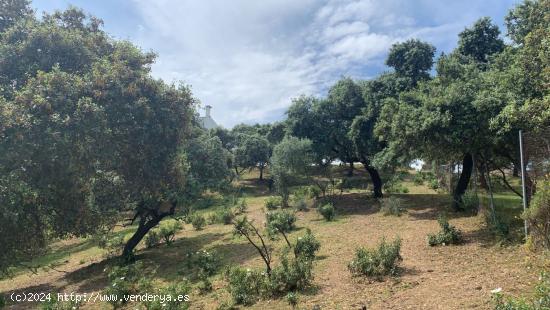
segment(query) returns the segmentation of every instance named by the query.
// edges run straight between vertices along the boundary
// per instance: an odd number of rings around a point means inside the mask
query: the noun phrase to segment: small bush
[[[381,207],[380,211],[385,215],[401,216],[406,210],[403,206],[403,199],[398,198],[394,196],[389,196],[391,197],[380,199]]]
[[[286,233],[290,232],[295,229],[296,216],[292,213],[287,211],[273,211],[266,213],[266,227],[270,236],[273,236],[278,233]]]
[[[155,229],[151,229],[147,234],[145,238],[145,244],[147,248],[151,248],[154,247],[159,244],[159,243],[161,239],[159,232]]]
[[[308,206],[308,196],[309,198],[308,188],[300,188],[299,190],[295,191],[292,200],[293,204],[298,211],[303,211],[307,210]]]
[[[57,296],[54,296],[49,300],[41,303],[41,309],[44,310],[73,310],[80,309],[80,305],[81,304],[76,301],[65,301],[59,300],[58,301]],[[0,309],[3,309],[3,305],[0,300]]]
[[[476,214],[479,207],[479,199],[476,193],[472,191],[467,191],[462,195],[462,200],[459,205],[461,209],[467,212],[473,213]]]
[[[242,214],[247,212],[248,206],[246,200],[244,198],[240,200],[236,207],[237,208],[237,212],[238,214]]]
[[[265,200],[264,205],[268,210],[274,210],[278,207],[282,206],[282,198],[277,196],[270,196]]]
[[[206,224],[206,219],[202,215],[195,213],[192,215],[191,216],[191,223],[195,230],[202,230]]]
[[[159,233],[161,237],[167,245],[171,245],[173,242],[175,238],[175,234],[182,229],[182,227],[180,223],[176,220],[172,220],[161,223],[159,230]]]
[[[429,188],[435,190],[439,189],[439,184],[438,180],[434,178],[429,181],[428,186]]]
[[[296,259],[289,259],[286,251],[281,256],[281,263],[271,271],[271,275],[268,279],[268,293],[273,296],[282,296],[289,292],[292,292],[298,290],[302,290],[308,287],[311,283],[313,279],[312,269],[313,269],[312,261],[298,258]]]
[[[454,244],[458,244],[462,242],[462,235],[460,230],[449,224],[448,220],[447,220],[446,216],[442,215],[438,218],[438,222],[441,228],[440,232],[436,234],[429,234],[427,237],[428,244],[431,246],[442,245]]]
[[[194,253],[188,253],[185,260],[188,270],[194,270],[195,278],[199,279],[215,275],[220,265],[220,261],[218,257],[215,252],[203,250],[201,250]]]
[[[390,274],[391,275],[395,275],[397,270],[397,264],[402,259],[400,255],[401,241],[399,237],[391,243],[387,243],[384,238],[375,249],[360,248],[356,250],[355,259],[349,263],[348,268],[354,276],[378,277]]]
[[[118,256],[123,248],[125,243],[124,235],[111,235],[108,233],[101,233],[98,235],[94,236],[99,248],[105,249],[107,252],[107,256],[110,257]]]
[[[150,291],[152,287],[150,280],[142,276],[143,272],[143,265],[138,261],[137,263],[124,266],[115,266],[108,270],[109,285],[102,291],[107,295],[116,295],[117,297],[109,301],[114,308],[116,309],[123,306],[126,302],[124,296]]]
[[[254,304],[265,290],[267,277],[265,274],[256,270],[246,269],[239,267],[234,267],[226,270],[226,278],[228,282],[228,289],[233,300],[236,304],[249,305]]]
[[[424,178],[422,173],[421,172],[417,172],[414,176],[413,179],[413,183],[416,185],[423,185],[424,183]]]
[[[528,223],[530,230],[531,238],[535,246],[539,246],[546,249],[550,249],[550,181],[545,181],[534,196],[528,209],[526,209],[522,216]]]
[[[222,224],[227,225],[231,224],[234,218],[235,218],[235,214],[234,213],[230,207],[224,207],[217,210],[213,213],[209,215],[208,219],[209,223],[214,224]]]
[[[317,186],[315,185],[311,185],[307,188],[308,190],[308,197],[311,199],[317,199],[321,197],[322,193],[321,189]]]
[[[314,260],[316,253],[320,248],[320,243],[314,236],[309,228],[308,228],[305,235],[303,237],[299,237],[296,242],[294,249],[294,254],[298,257],[309,260]]]
[[[336,214],[335,209],[332,203],[327,203],[318,208],[318,212],[322,215],[324,219],[328,221],[332,221],[334,218]]]
[[[286,296],[285,298],[289,304],[293,309],[297,307],[298,301],[298,294],[295,292],[289,292]]]
[[[189,309],[189,305],[191,288],[190,284],[186,281],[176,283],[172,284],[159,289],[155,293],[155,295],[160,296],[164,296],[165,300],[157,299],[150,301],[144,302],[146,309],[151,310],[184,310]]]
[[[546,273],[543,272],[539,278],[539,282],[536,287],[533,296],[529,299],[523,298],[507,297],[502,294],[499,289],[493,293],[493,300],[495,304],[495,310],[541,310],[550,309],[550,276]]]
[[[510,223],[497,213],[494,213],[490,210],[486,210],[484,213],[484,217],[487,227],[488,231],[499,241],[507,241],[510,237]]]

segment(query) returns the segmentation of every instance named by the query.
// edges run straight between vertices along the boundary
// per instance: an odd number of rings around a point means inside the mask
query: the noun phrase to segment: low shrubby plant
[[[322,192],[320,188],[318,186],[314,185],[311,185],[307,187],[308,195],[309,198],[312,199],[318,199],[322,196]]]
[[[220,260],[216,253],[212,251],[200,250],[193,253],[188,253],[186,256],[185,265],[189,271],[193,272],[195,278],[199,279],[203,277],[209,277],[215,275],[219,268],[220,264]]]
[[[115,298],[110,298],[109,302],[116,309],[124,306],[127,301],[122,297],[134,294],[138,294],[151,291],[152,285],[150,280],[143,276],[143,266],[140,261],[136,263],[122,266],[115,266],[108,269],[107,268],[109,284],[102,292],[106,295],[118,296]]]
[[[381,206],[380,211],[385,215],[401,216],[406,210],[403,206],[403,199],[395,197],[396,196],[391,196],[389,197],[380,199],[380,202]]]
[[[298,303],[298,294],[295,292],[289,292],[285,297],[285,298],[291,307],[294,309],[297,307]]]
[[[288,258],[288,251],[284,251],[280,258],[280,264],[276,266],[266,280],[268,287],[268,294],[276,297],[283,296],[289,292],[293,292],[298,290],[302,290],[308,287],[311,283],[313,279],[313,275],[312,271],[313,267],[313,262],[307,259],[303,259],[299,257],[295,258]]]
[[[303,187],[298,190],[295,191],[292,198],[292,203],[295,208],[299,211],[304,211],[308,209],[308,203],[309,195],[308,188],[303,188]]]
[[[235,214],[231,208],[226,206],[222,208],[220,208],[213,213],[209,215],[208,221],[212,224],[221,224],[228,225],[232,223],[234,218],[235,218]]]
[[[197,213],[195,213],[190,216],[191,223],[195,230],[202,230],[206,225],[206,221],[205,217]]]
[[[242,198],[244,199],[239,200],[238,204],[236,206],[237,213],[240,214],[246,213],[248,208],[248,203],[247,205],[246,199]]]
[[[529,207],[522,215],[522,216],[527,222],[530,229],[530,237],[534,246],[544,248],[550,250],[550,181],[544,181],[537,192],[533,197]]]
[[[164,287],[158,289],[153,293],[157,296],[164,296],[164,301],[158,298],[150,301],[144,302],[144,305],[147,310],[184,310],[189,309],[190,303],[189,304],[190,298],[191,286],[188,281],[183,281],[168,285]]]
[[[386,275],[395,275],[397,271],[397,265],[402,259],[400,255],[401,242],[400,238],[396,238],[393,242],[389,243],[382,239],[376,248],[372,249],[364,248],[358,248],[356,251],[355,258],[349,263],[348,268],[354,276],[380,277]]]
[[[227,269],[225,276],[228,282],[228,290],[235,304],[248,305],[252,305],[264,294],[266,286],[266,274],[257,270],[247,269],[240,267],[234,267]]]
[[[65,301],[59,300],[56,295],[48,300],[45,301],[40,304],[40,309],[45,310],[75,310],[80,309],[80,303],[75,300],[71,301],[72,300]],[[0,299],[0,309],[4,309],[4,305]]]
[[[439,224],[441,229],[437,234],[428,234],[427,239],[428,245],[432,246],[441,245],[458,244],[462,242],[462,236],[461,231],[449,224],[447,217],[444,215],[440,215],[438,219]]]
[[[462,196],[459,206],[461,210],[471,213],[477,213],[479,206],[479,199],[478,194],[473,191],[469,191],[468,189]]]
[[[493,295],[492,297],[495,305],[494,310],[543,310],[550,309],[550,274],[543,272],[539,278],[539,282],[536,287],[533,295],[529,298],[521,298],[506,296],[502,293],[500,288],[496,289],[492,291]]]
[[[488,230],[494,237],[498,242],[504,242],[510,239],[510,224],[508,220],[507,220],[499,214],[490,210],[485,210],[484,215],[485,222]]]
[[[93,237],[97,243],[98,247],[103,249],[107,251],[107,257],[114,257],[119,255],[125,243],[124,235],[117,234],[113,235],[107,232],[103,232]]]
[[[161,224],[158,231],[160,236],[164,241],[166,245],[171,245],[175,239],[175,234],[183,228],[179,221],[175,220],[169,220],[161,223]]]
[[[265,199],[264,206],[265,206],[267,210],[274,210],[281,206],[282,206],[283,202],[282,203],[282,198],[278,196],[271,196]]]
[[[440,188],[439,182],[438,180],[434,178],[434,179],[429,180],[428,183],[428,187],[431,189],[436,190]]]
[[[145,244],[147,248],[151,248],[154,247],[160,243],[161,239],[160,235],[157,229],[151,229],[147,234],[145,237]]]
[[[272,237],[278,234],[285,234],[290,232],[295,229],[296,217],[293,213],[289,211],[285,211],[281,210],[282,211],[274,211],[266,213],[266,227],[268,234]]]
[[[320,248],[320,243],[314,236],[308,227],[304,236],[298,238],[294,247],[294,252],[296,257],[300,257],[304,259],[313,260],[315,257],[316,253]]]
[[[332,221],[334,218],[336,214],[335,209],[332,203],[326,203],[318,208],[318,212],[322,215],[324,219],[328,221]]]

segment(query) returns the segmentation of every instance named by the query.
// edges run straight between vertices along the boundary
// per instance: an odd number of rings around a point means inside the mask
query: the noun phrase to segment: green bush
[[[289,304],[293,309],[297,307],[298,301],[298,294],[295,292],[289,292],[285,297],[285,298]]]
[[[221,224],[228,225],[232,223],[234,218],[235,218],[235,215],[233,211],[230,207],[224,207],[216,210],[214,213],[210,214],[208,219],[209,223],[214,224]]]
[[[195,230],[202,230],[206,224],[206,219],[202,215],[195,213],[192,215],[191,216],[191,223]]]
[[[383,238],[376,248],[372,249],[364,248],[358,248],[354,259],[349,263],[348,268],[354,276],[378,277],[390,274],[391,275],[395,275],[397,270],[397,264],[402,259],[400,255],[401,241],[399,237],[389,244]]]
[[[535,246],[539,246],[546,249],[550,249],[550,181],[544,181],[537,192],[533,197],[529,207],[522,215],[522,216],[528,223],[530,230],[531,239]]]
[[[122,266],[114,266],[108,270],[108,279],[110,284],[104,289],[103,293],[107,295],[116,295],[117,297],[110,300],[111,305],[116,309],[123,306],[126,302],[124,298],[125,295],[138,294],[150,291],[152,287],[150,280],[143,276],[143,265],[139,262],[133,264]]]
[[[107,250],[107,256],[111,257],[118,256],[123,248],[125,243],[124,235],[111,235],[108,233],[101,233],[93,237],[97,243],[98,247]]]
[[[286,233],[290,232],[295,229],[296,216],[292,213],[288,211],[273,211],[266,213],[266,227],[270,236],[274,236],[278,233]]]
[[[165,300],[164,301],[157,299],[150,301],[145,302],[144,304],[147,310],[184,310],[189,309],[189,305],[191,288],[190,284],[186,281],[176,283],[172,284],[159,289],[155,293],[155,295],[160,296],[164,296]]]
[[[427,237],[428,244],[431,246],[442,245],[454,244],[458,244],[462,242],[462,236],[461,231],[454,227],[455,226],[450,225],[445,215],[439,215],[438,222],[441,228],[440,232],[436,234],[429,234]]]
[[[390,197],[380,199],[381,206],[380,211],[385,215],[401,216],[406,210],[403,206],[403,199],[398,198],[394,196],[390,196]]]
[[[237,208],[237,212],[238,214],[242,214],[247,212],[248,206],[246,200],[246,199],[242,198],[238,203],[236,207]]]
[[[194,253],[188,253],[186,256],[185,265],[188,270],[194,270],[194,277],[198,279],[215,275],[219,268],[220,264],[220,260],[215,252],[203,250],[200,250]]]
[[[318,212],[322,215],[324,219],[328,221],[332,221],[334,218],[336,214],[335,209],[332,203],[327,203],[318,208]]]
[[[499,289],[493,293],[493,300],[495,304],[494,310],[545,310],[550,309],[550,276],[546,273],[542,272],[534,293],[530,299],[523,298],[507,297],[502,294]]]
[[[429,188],[435,190],[439,189],[439,184],[438,180],[434,178],[429,181],[428,186]]]
[[[171,245],[175,239],[175,237],[176,233],[182,229],[182,227],[180,223],[176,220],[170,220],[162,222],[159,228],[159,233],[161,237],[167,245]]]
[[[145,244],[147,248],[151,248],[154,247],[159,244],[159,243],[161,239],[159,232],[155,229],[151,229],[147,234],[145,238]]]
[[[308,200],[309,196],[308,189],[303,187],[294,192],[292,200],[294,207],[299,211],[303,211],[307,210],[308,206]]]
[[[282,296],[290,292],[307,288],[311,283],[313,279],[312,271],[313,267],[312,261],[298,258],[296,259],[289,259],[286,250],[281,256],[281,263],[272,270],[271,275],[268,279],[267,283],[268,285],[268,293],[273,296]]]
[[[413,178],[413,183],[416,185],[423,185],[425,180],[423,175],[420,171],[416,173]]]
[[[239,267],[232,267],[227,270],[225,275],[228,282],[228,289],[233,300],[236,304],[249,305],[254,304],[265,291],[266,286],[266,282],[268,278],[265,273],[256,270],[246,269]]]
[[[265,199],[264,206],[269,210],[274,210],[278,207],[282,206],[282,198],[278,196],[271,196]]]
[[[305,235],[303,237],[299,237],[296,242],[294,249],[294,252],[297,258],[298,257],[309,260],[314,260],[316,253],[320,248],[320,243],[314,236],[309,228],[308,228]]]
[[[311,199],[317,199],[321,197],[322,193],[321,189],[318,186],[314,185],[310,185],[307,189],[308,193],[308,197]]]
[[[494,213],[490,210],[486,210],[484,213],[484,217],[487,227],[489,231],[497,240],[502,241],[507,241],[510,237],[510,225],[509,221],[505,219],[500,215],[498,213]]]
[[[477,211],[479,207],[479,199],[476,193],[472,191],[467,191],[462,195],[462,200],[459,205],[462,210],[473,213],[477,213]]]
[[[57,299],[57,296],[52,295],[52,297],[48,300],[41,303],[41,309],[44,310],[73,310],[80,309],[80,303],[74,300],[72,301],[62,301]],[[3,309],[3,305],[0,300],[0,309]]]

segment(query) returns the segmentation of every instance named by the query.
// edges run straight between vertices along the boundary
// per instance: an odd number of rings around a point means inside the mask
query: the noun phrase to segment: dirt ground
[[[293,240],[303,233],[308,226],[321,243],[321,249],[315,263],[313,288],[299,295],[299,309],[375,309],[488,309],[492,307],[491,290],[501,287],[505,294],[517,295],[532,291],[542,269],[550,269],[548,261],[516,244],[499,245],[485,232],[482,216],[450,216],[450,223],[464,232],[465,244],[454,246],[428,247],[425,235],[439,231],[437,217],[448,201],[445,196],[423,188],[411,186],[410,194],[401,194],[408,211],[401,217],[385,216],[380,213],[378,204],[364,192],[343,193],[336,204],[338,214],[335,221],[326,223],[314,209],[298,213],[298,230],[289,236]],[[104,269],[108,263],[104,252],[87,240],[71,240],[56,244],[57,262],[56,270],[40,271],[36,274],[23,272],[10,279],[0,281],[0,292],[8,298],[12,292],[71,292],[88,293],[100,290],[107,285]],[[162,246],[153,249],[141,250],[138,257],[150,266],[158,268],[155,277],[160,284],[181,279],[181,269],[186,253],[202,249],[212,250],[219,254],[224,265],[236,264],[261,268],[262,263],[254,248],[241,239],[234,239],[230,225],[210,225],[201,231],[194,231],[190,225],[185,225],[185,229],[180,232],[174,245],[170,247]],[[403,241],[399,276],[386,278],[380,281],[352,277],[346,267],[352,259],[356,248],[362,246],[374,246],[381,238],[392,239],[398,235]],[[214,290],[205,296],[194,292],[191,296],[191,309],[216,309],[219,303],[230,300],[222,275],[214,279]],[[247,200],[249,208],[247,215],[261,225],[264,219],[263,201],[265,192],[261,191]],[[250,309],[290,309],[285,300],[265,300],[253,305]],[[85,304],[84,309],[108,309],[108,304]],[[10,307],[16,309],[35,308],[39,305],[19,303]],[[283,242],[278,240],[275,248],[282,248]]]

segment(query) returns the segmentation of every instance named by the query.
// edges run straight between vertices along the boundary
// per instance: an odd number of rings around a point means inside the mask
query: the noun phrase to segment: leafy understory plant
[[[403,199],[393,196],[389,196],[391,197],[379,199],[381,200],[380,201],[381,206],[380,211],[386,216],[392,215],[393,216],[400,216],[405,212],[406,212],[405,208],[403,206]]]
[[[288,246],[290,247],[290,243],[288,239],[287,234],[296,228],[295,224],[296,220],[296,215],[288,211],[284,211],[280,211],[266,212],[266,228],[269,238],[274,239],[279,233],[283,236]]]
[[[357,249],[355,257],[348,265],[348,268],[353,275],[356,276],[379,277],[387,275],[396,275],[398,263],[403,259],[400,254],[401,240],[398,236],[393,242],[389,243],[384,239],[380,241],[376,248],[371,249],[362,247]]]
[[[438,222],[441,228],[440,232],[436,234],[428,234],[427,239],[428,245],[433,246],[440,245],[457,244],[461,243],[463,239],[461,231],[455,227],[449,224],[448,220],[446,216],[442,214],[438,217]]]
[[[161,224],[159,229],[159,233],[162,238],[167,245],[171,245],[175,239],[175,234],[183,228],[179,221],[175,220],[169,220],[171,221],[166,221]]]
[[[157,229],[151,229],[147,234],[145,238],[145,243],[147,248],[151,248],[154,247],[159,244],[159,243],[161,239],[160,235]]]
[[[265,199],[264,206],[265,206],[267,210],[274,210],[281,206],[282,206],[282,198],[277,196],[271,196]]]
[[[333,221],[336,214],[335,209],[332,203],[327,203],[318,208],[318,211],[323,217],[326,221]]]
[[[191,216],[191,223],[195,230],[202,230],[206,224],[206,219],[202,215],[195,213]]]
[[[495,305],[494,310],[543,310],[550,309],[550,276],[548,273],[542,272],[539,278],[539,282],[535,288],[535,291],[531,298],[513,297],[508,297],[503,294],[501,287],[491,291],[493,301]]]

